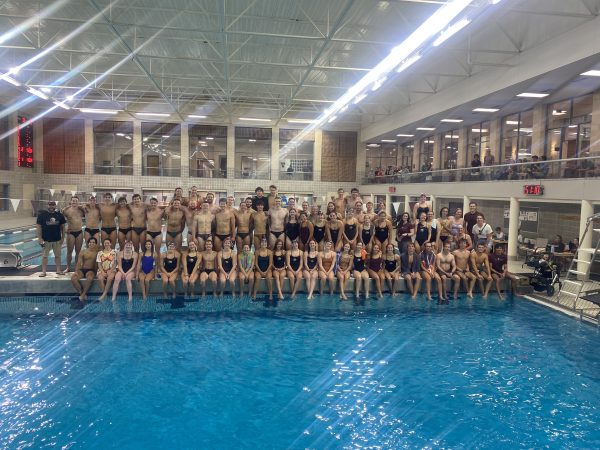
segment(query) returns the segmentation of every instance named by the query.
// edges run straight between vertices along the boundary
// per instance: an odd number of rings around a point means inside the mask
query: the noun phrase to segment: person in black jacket
[[[47,210],[39,211],[36,222],[37,236],[38,242],[42,248],[42,271],[39,276],[46,277],[46,272],[48,260],[48,255],[52,249],[55,258],[56,272],[58,275],[62,275],[61,264],[61,254],[62,244],[64,240],[64,227],[66,220],[63,214],[56,209],[56,201],[50,200],[47,205]]]
[[[264,196],[264,191],[262,187],[257,187],[255,190],[255,196],[252,200],[252,208],[256,211],[258,211],[257,205],[260,203],[264,205],[264,210],[265,212],[269,210],[269,206],[268,197]]]

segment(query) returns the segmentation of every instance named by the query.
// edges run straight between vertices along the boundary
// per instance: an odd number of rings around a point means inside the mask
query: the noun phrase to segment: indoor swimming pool
[[[237,299],[203,300],[178,305],[142,300],[93,303],[78,311],[69,310],[67,299],[43,298],[3,299],[0,303],[0,448],[95,448],[99,449],[236,448],[599,448],[600,384],[600,331],[526,301],[462,300],[445,306],[402,297],[357,304],[325,296],[310,302],[304,299],[282,302],[274,306]]]

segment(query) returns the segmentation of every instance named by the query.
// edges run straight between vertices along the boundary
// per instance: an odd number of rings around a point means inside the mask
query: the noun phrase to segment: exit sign
[[[394,186],[389,186],[389,188],[388,192],[391,193],[396,193],[396,187]]]

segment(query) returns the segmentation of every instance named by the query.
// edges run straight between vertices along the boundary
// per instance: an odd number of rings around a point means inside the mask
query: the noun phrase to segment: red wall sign
[[[396,191],[396,187],[394,186],[389,186],[389,191],[387,192],[391,193],[395,193]]]
[[[26,117],[18,116],[18,131],[17,136],[18,158],[18,166],[20,167],[33,168],[33,125],[24,125],[28,120]]]

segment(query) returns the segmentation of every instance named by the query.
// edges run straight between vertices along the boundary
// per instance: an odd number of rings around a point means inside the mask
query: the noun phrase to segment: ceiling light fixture
[[[188,119],[204,119],[208,117],[205,115],[188,115]]]
[[[380,147],[380,145],[379,144],[371,143],[372,144],[367,144],[367,147],[376,148]]]
[[[592,70],[585,72],[580,75],[584,76],[589,76],[596,77],[600,77],[600,70]]]
[[[414,134],[398,134],[395,136],[400,137],[414,137]]]
[[[472,110],[474,111],[472,112],[483,112],[492,113],[497,112],[500,110],[496,108],[476,108]]]
[[[136,112],[135,115],[138,116],[158,117],[170,117],[171,114],[167,113],[162,113],[144,112]]]
[[[45,100],[48,100],[49,98],[47,95],[36,89],[30,86],[27,92],[28,92],[36,96]]]
[[[397,73],[401,73],[402,72],[411,66],[419,60],[421,59],[422,55],[419,53],[416,54],[408,58],[401,63],[396,71]]]
[[[486,129],[477,129],[473,128],[471,131],[474,133],[485,133],[489,131]]]
[[[396,143],[397,141],[398,140],[386,139],[382,139],[381,142],[384,143]]]
[[[83,113],[100,114],[107,114],[112,115],[116,114],[121,111],[117,110],[102,109],[88,108],[79,108],[79,111]]]
[[[416,130],[421,131],[434,131],[435,129],[436,128],[428,127],[417,127]]]
[[[545,93],[537,93],[529,92],[525,92],[517,95],[518,97],[531,98],[543,98],[549,96],[549,94]]]
[[[553,116],[560,116],[568,114],[566,110],[553,110],[552,113]]]
[[[461,119],[442,119],[441,122],[450,123],[460,123],[464,121]]]
[[[305,124],[309,124],[314,123],[317,121],[313,119],[286,119],[288,123]]]
[[[206,140],[214,140],[214,137],[206,137]]]
[[[439,37],[431,44],[435,47],[439,46],[468,25],[470,24],[471,20],[466,18],[455,23],[450,26],[445,30],[441,32]]]
[[[248,121],[265,122],[271,122],[272,120],[270,119],[254,118],[240,117],[239,120],[242,121]]]
[[[506,123],[506,125],[520,125],[521,122],[520,121],[508,120],[504,123]]]
[[[249,139],[249,142],[253,143],[256,142],[256,139]]]

